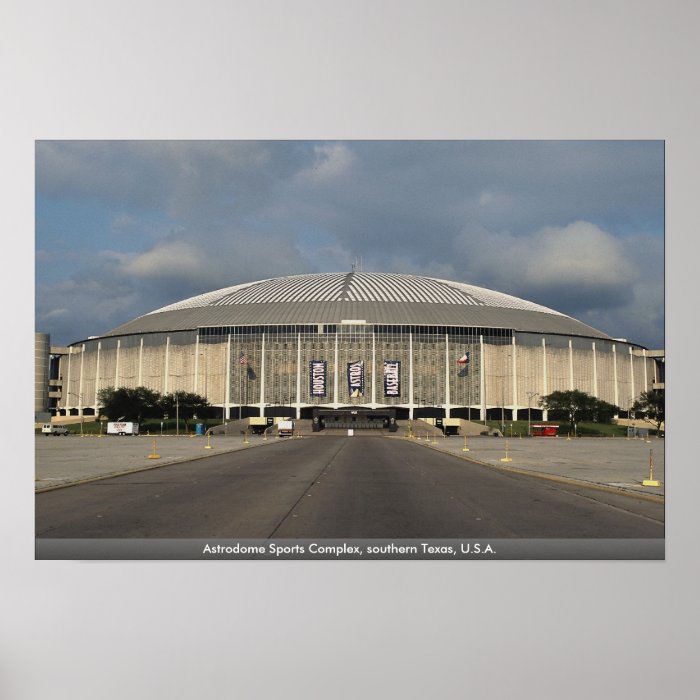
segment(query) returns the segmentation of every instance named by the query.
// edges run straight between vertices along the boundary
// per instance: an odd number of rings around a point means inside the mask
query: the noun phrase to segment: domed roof
[[[446,280],[402,274],[352,272],[309,274],[274,278],[232,286],[203,294],[157,309],[111,331],[108,335],[192,329],[203,326],[317,324],[356,320],[382,324],[438,325],[509,328],[514,330],[568,334],[608,338],[605,334],[554,310],[519,298],[483,288]]]

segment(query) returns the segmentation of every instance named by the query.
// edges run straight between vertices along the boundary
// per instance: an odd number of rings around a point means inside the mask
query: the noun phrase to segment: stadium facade
[[[546,417],[538,409],[539,398],[556,390],[581,390],[624,409],[661,379],[654,355],[639,345],[611,337],[575,319],[551,309],[512,296],[457,282],[409,275],[355,272],[297,275],[242,284],[201,295],[155,310],[101,335],[55,350],[52,389],[58,415],[97,414],[100,388],[145,386],[162,393],[181,391],[203,394],[225,419],[268,415],[307,418],[315,408],[395,409],[398,418],[457,417],[479,420],[507,418]]]

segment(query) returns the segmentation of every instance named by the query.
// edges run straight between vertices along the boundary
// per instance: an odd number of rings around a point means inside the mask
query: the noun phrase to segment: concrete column
[[[643,362],[644,382],[644,391],[648,391],[649,386],[648,383],[648,377],[647,362],[646,351],[644,348],[642,351]]]
[[[143,347],[144,341],[142,336],[140,339],[139,357],[138,376],[138,386],[142,386],[142,369],[143,351]],[[167,393],[167,384],[164,392]]]
[[[414,384],[413,359],[412,332],[409,332],[409,419],[413,420],[414,416]]]
[[[338,333],[336,330],[335,337],[334,364],[334,384],[333,407],[338,408],[339,404],[338,400],[339,378],[339,373],[338,360],[339,358]]]
[[[84,357],[85,355],[85,343],[82,346],[80,365],[79,390],[78,389],[79,415],[81,416],[83,415],[84,407],[83,382]]]
[[[593,370],[593,396],[597,398],[599,397],[598,390],[597,367],[597,362],[596,347],[595,342],[592,342],[592,348]]]
[[[193,393],[198,394],[198,387],[199,383],[198,379],[199,369],[199,353],[200,341],[199,334],[197,334],[195,342],[194,359],[194,372]]]
[[[371,406],[373,409],[377,409],[376,375],[377,377],[376,354],[376,350],[375,333],[373,329],[372,336],[372,379],[371,402]]]
[[[301,333],[298,331],[297,338],[297,372],[296,395],[296,419],[300,420],[301,400]]]
[[[164,387],[164,393],[168,393],[170,382],[169,360],[169,356],[170,336],[166,336],[165,359],[165,364],[164,379],[163,383]]]
[[[517,420],[517,415],[518,411],[517,407],[518,403],[517,384],[517,369],[516,346],[516,339],[514,334],[512,340],[512,384],[513,382],[512,391],[512,421]]]
[[[614,343],[612,346],[613,359],[614,381],[614,401],[615,405],[619,407],[620,405],[617,368],[617,359],[616,346]]]
[[[260,399],[259,416],[264,416],[265,396],[265,334],[263,331],[262,338],[261,363],[260,375],[261,373],[260,388]]]
[[[548,393],[547,361],[546,352],[546,341],[545,337],[542,338],[543,360],[543,383],[542,396],[546,396]],[[548,411],[544,409],[543,414],[543,420],[546,421],[548,420]]]
[[[119,388],[119,369],[120,353],[121,341],[119,338],[117,341],[116,355],[115,368],[115,381],[114,385],[115,389]]]
[[[573,352],[572,341],[570,337],[568,341],[569,351],[569,388],[572,392],[574,389],[574,383],[573,360]]]
[[[447,333],[445,336],[445,379],[446,383],[445,398],[446,418],[450,417],[451,398],[450,387],[450,373],[449,369],[450,365],[449,350],[449,336]]]
[[[224,420],[230,419],[230,414],[231,398],[230,394],[231,382],[231,333],[229,333],[227,337],[227,348],[226,365],[225,376],[224,405]]]
[[[71,365],[72,355],[73,351],[73,347],[69,347],[67,371],[67,378],[62,387],[62,396],[63,404],[65,409],[70,403],[69,392],[71,373],[72,368]],[[67,409],[63,415],[68,415]],[[63,391],[64,387],[66,391]]]
[[[486,418],[486,395],[485,366],[485,352],[483,339],[483,335],[480,335],[480,391],[481,397],[480,420],[485,422]]]
[[[634,377],[634,363],[633,358],[632,347],[629,347],[630,369],[630,400],[635,400],[636,396]]]
[[[99,373],[100,363],[101,343],[102,342],[98,341],[97,346],[96,366],[95,379],[95,385],[94,406],[95,416],[99,415],[98,414],[98,405],[99,379],[100,375]]]

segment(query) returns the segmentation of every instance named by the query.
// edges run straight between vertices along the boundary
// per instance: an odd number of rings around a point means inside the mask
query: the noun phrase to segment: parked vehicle
[[[107,429],[107,434],[118,435],[122,436],[125,435],[139,435],[139,425],[137,422],[121,421],[116,421],[114,422],[108,422]]]
[[[272,425],[273,421],[273,417],[252,417],[248,418],[250,431],[255,434],[264,434],[267,429]]]
[[[42,434],[47,436],[52,435],[56,436],[61,435],[68,435],[69,431],[65,425],[51,424],[42,424]]]
[[[289,437],[293,436],[294,432],[294,422],[290,420],[282,420],[277,423],[277,432],[279,437]]]

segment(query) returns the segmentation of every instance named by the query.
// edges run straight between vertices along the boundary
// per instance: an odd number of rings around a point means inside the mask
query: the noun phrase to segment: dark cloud
[[[37,143],[37,275],[37,327],[55,332],[67,342],[108,329],[154,308],[199,293],[253,279],[301,272],[347,269],[361,255],[365,270],[406,272],[455,279],[524,297],[576,316],[611,333],[656,346],[663,338],[663,144],[659,142],[463,142],[459,141],[241,142],[43,142]],[[74,247],[80,250],[82,230],[104,243],[88,265],[72,267],[71,280],[44,285],[42,270],[55,270],[60,261],[46,262],[48,226],[42,215],[41,201],[64,202],[63,215],[73,207],[76,220]],[[648,323],[633,321],[643,302]],[[67,258],[76,254],[65,241],[59,253]],[[84,225],[84,218],[96,217],[93,228]]]

